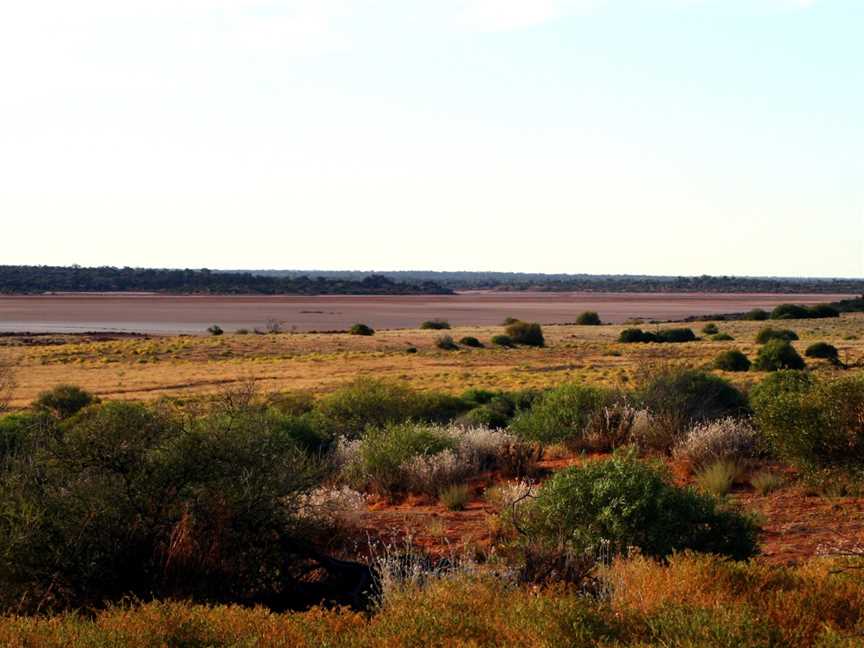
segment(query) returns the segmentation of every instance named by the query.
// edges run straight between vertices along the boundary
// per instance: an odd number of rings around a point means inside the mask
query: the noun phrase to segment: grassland
[[[434,346],[440,332],[415,329],[383,330],[370,337],[335,334],[296,333],[207,336],[154,336],[100,340],[72,335],[0,337],[0,352],[17,365],[18,384],[12,401],[15,408],[27,405],[41,391],[59,383],[74,383],[104,398],[151,400],[165,396],[187,398],[218,391],[229,385],[254,379],[266,391],[296,390],[326,392],[363,374],[399,380],[417,388],[459,392],[467,388],[508,389],[551,386],[565,382],[580,381],[609,386],[626,386],[646,363],[670,361],[705,367],[722,351],[738,348],[752,358],[758,347],[754,337],[766,322],[718,322],[720,330],[736,339],[718,343],[708,339],[682,344],[623,344],[616,342],[623,325],[585,326],[545,326],[546,348],[504,348],[489,345],[491,337],[502,332],[502,327],[455,327],[447,332],[455,339],[473,335],[486,344],[486,348],[443,351]],[[807,345],[823,340],[836,346],[844,363],[854,366],[864,362],[864,315],[848,314],[836,319],[784,321],[782,326],[794,329],[801,339],[794,344],[802,354]],[[745,387],[761,377],[757,372],[726,374],[735,383]],[[826,362],[810,361],[816,371],[836,371]],[[704,323],[692,325],[697,334]],[[405,352],[413,346],[418,353]]]

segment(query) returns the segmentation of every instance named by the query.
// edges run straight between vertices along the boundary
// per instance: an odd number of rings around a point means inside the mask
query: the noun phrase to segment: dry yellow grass
[[[255,379],[262,389],[326,391],[361,374],[401,380],[417,388],[457,392],[470,387],[497,388],[545,387],[567,381],[582,380],[597,384],[626,386],[641,365],[665,360],[706,366],[719,352],[737,347],[753,358],[758,348],[753,338],[765,324],[795,329],[802,339],[795,344],[801,353],[812,342],[823,340],[838,346],[842,360],[852,364],[864,360],[864,329],[864,315],[853,314],[834,319],[773,322],[718,322],[719,328],[736,339],[728,342],[701,341],[683,344],[620,344],[615,341],[623,326],[545,326],[546,349],[503,349],[488,345],[491,337],[502,332],[501,327],[461,327],[448,331],[456,340],[471,334],[487,344],[487,348],[445,351],[435,348],[434,341],[441,332],[412,329],[381,331],[371,338],[337,334],[226,335],[218,337],[172,336],[90,342],[83,342],[69,335],[35,340],[28,344],[15,337],[0,339],[0,352],[17,364],[17,385],[11,403],[22,408],[43,390],[60,383],[75,383],[105,398],[146,400],[164,396],[190,396],[214,392],[233,383]],[[737,383],[745,385],[759,379],[759,373],[728,374]],[[827,364],[817,360],[809,363],[821,371],[832,371]],[[704,323],[689,324],[699,335]],[[411,345],[419,349],[417,354],[405,353]]]

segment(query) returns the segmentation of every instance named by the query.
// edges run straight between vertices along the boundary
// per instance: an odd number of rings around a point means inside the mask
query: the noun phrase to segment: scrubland
[[[376,332],[372,335],[279,333],[100,340],[63,336],[3,337],[0,400],[11,411],[0,418],[0,644],[16,646],[858,646],[864,636],[864,373],[864,318],[857,314],[825,319],[633,325],[446,327]],[[635,326],[666,342],[620,342],[622,330]],[[761,334],[767,325],[796,334]],[[491,342],[506,332],[512,347]],[[684,327],[695,334],[661,333]]]

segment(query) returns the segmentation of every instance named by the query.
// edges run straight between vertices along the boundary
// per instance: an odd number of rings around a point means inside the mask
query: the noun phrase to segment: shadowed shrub
[[[779,339],[772,339],[759,349],[753,368],[760,371],[777,371],[783,369],[801,370],[805,368],[805,362],[791,344],[787,341]]]
[[[770,318],[770,314],[763,309],[757,308],[743,314],[742,317],[743,320],[756,321],[764,321]]]
[[[756,339],[757,344],[764,344],[772,340],[776,340],[795,341],[799,339],[797,334],[793,331],[789,329],[777,329],[770,327],[762,328],[757,334]]]
[[[602,324],[601,320],[597,312],[593,311],[585,311],[580,314],[576,319],[576,325],[587,325],[596,326]]]
[[[458,350],[458,346],[450,335],[440,335],[435,340],[435,346],[440,349],[450,351],[454,350]]]
[[[39,394],[31,406],[36,410],[48,413],[59,419],[65,419],[75,414],[89,405],[99,402],[98,398],[88,391],[74,385],[62,384]]]
[[[688,328],[675,328],[673,329],[665,329],[658,332],[657,335],[658,341],[668,343],[681,343],[695,341],[698,339],[692,330]]]
[[[712,335],[710,339],[713,341],[733,341],[735,338],[727,333],[717,333],[719,334]]]
[[[737,372],[744,372],[749,370],[752,362],[738,349],[723,352],[718,355],[713,362],[713,367],[722,371]]]
[[[444,330],[452,328],[448,321],[441,319],[434,319],[422,322],[419,328],[427,330]]]
[[[628,328],[621,331],[619,335],[618,341],[622,343],[639,343],[658,342],[659,340],[658,336],[653,333],[644,331],[638,328]]]
[[[540,324],[518,321],[510,324],[506,328],[506,333],[511,339],[513,343],[529,346],[542,347],[545,345],[545,341]]]
[[[362,336],[372,336],[376,332],[372,328],[365,324],[358,323],[351,326],[349,330],[349,334],[353,335]]]
[[[719,333],[719,329],[715,323],[707,323],[702,329],[702,333],[709,335],[714,335]]]
[[[465,336],[460,339],[459,342],[461,345],[472,348],[483,348],[483,344],[478,338],[471,336]]]
[[[506,348],[510,348],[514,346],[514,340],[508,335],[496,335],[491,338],[492,344]]]
[[[819,342],[809,345],[805,351],[805,357],[824,359],[829,361],[833,364],[839,364],[839,353],[836,347],[825,342]]]

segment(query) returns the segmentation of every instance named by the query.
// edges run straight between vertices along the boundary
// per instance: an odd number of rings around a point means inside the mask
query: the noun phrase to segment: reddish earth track
[[[376,328],[413,328],[425,320],[438,317],[447,319],[454,325],[496,325],[509,316],[547,323],[572,322],[583,310],[596,310],[604,321],[619,323],[631,318],[674,320],[689,316],[743,311],[758,307],[767,308],[786,302],[809,304],[837,300],[850,295],[813,295],[678,293],[598,293],[488,292],[474,291],[455,295],[389,296],[171,296],[146,294],[10,296],[0,297],[0,331],[67,332],[98,331],[136,331],[154,333],[201,333],[212,324],[217,323],[225,330],[263,328],[267,320],[271,318],[302,331],[344,329],[357,322],[367,323]]]

